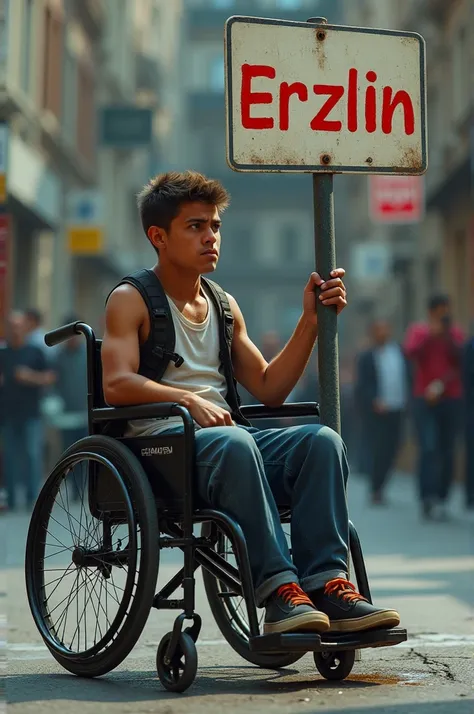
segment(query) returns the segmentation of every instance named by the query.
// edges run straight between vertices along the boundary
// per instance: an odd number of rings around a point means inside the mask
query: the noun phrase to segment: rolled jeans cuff
[[[255,596],[257,607],[264,607],[266,601],[272,593],[276,591],[281,586],[286,584],[298,582],[298,579],[294,571],[287,570],[279,573],[271,577],[262,583],[255,591]]]
[[[346,572],[339,570],[330,570],[306,577],[300,582],[302,589],[307,593],[323,588],[328,582],[336,578],[340,578],[347,579],[348,576]]]

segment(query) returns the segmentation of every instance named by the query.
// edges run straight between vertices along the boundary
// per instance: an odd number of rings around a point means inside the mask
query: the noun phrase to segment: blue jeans
[[[421,501],[443,501],[447,500],[453,479],[454,457],[457,436],[459,432],[461,409],[461,400],[444,398],[433,406],[429,405],[424,398],[417,398],[414,403],[414,411],[415,423],[418,439],[418,488]]]
[[[25,420],[12,421],[4,423],[2,428],[3,469],[9,509],[14,509],[16,505],[17,488],[20,483],[26,490],[26,498],[29,508],[33,505],[39,493],[42,484],[44,455],[43,427],[40,418],[30,418]]]
[[[197,493],[205,503],[232,516],[241,526],[247,543],[257,603],[261,607],[274,590],[284,584],[298,581],[307,592],[323,587],[330,579],[348,576],[348,516],[346,494],[348,467],[345,447],[340,437],[326,426],[312,424],[278,429],[261,430],[244,427],[215,427],[196,430]],[[292,508],[291,526],[292,560],[280,521],[277,505]],[[162,434],[182,431],[180,426],[172,426]]]

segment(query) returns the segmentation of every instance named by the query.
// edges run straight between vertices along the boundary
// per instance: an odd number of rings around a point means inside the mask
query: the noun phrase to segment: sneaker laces
[[[280,586],[277,590],[277,595],[282,598],[284,602],[294,606],[303,605],[309,605],[314,607],[312,602],[310,599],[297,583],[291,583]]]
[[[324,589],[324,594],[327,596],[333,595],[347,602],[363,601],[368,602],[367,598],[363,597],[360,593],[357,592],[355,586],[349,581],[343,578],[335,578],[327,583]]]

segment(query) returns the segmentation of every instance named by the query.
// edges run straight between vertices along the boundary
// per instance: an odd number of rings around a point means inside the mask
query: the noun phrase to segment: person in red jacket
[[[419,445],[418,484],[423,513],[426,518],[447,518],[446,506],[452,481],[456,440],[459,432],[462,409],[462,349],[465,338],[462,329],[452,323],[450,298],[445,295],[436,295],[428,302],[428,323],[413,324],[407,332],[404,348],[407,357],[413,364],[413,390],[415,423]]]

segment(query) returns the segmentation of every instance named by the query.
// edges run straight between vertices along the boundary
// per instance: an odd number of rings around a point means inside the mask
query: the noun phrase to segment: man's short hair
[[[447,306],[451,303],[450,298],[447,294],[440,293],[431,296],[428,301],[428,309],[430,312],[442,306]]]
[[[177,172],[173,171],[157,175],[142,190],[138,195],[137,200],[142,225],[146,235],[150,226],[158,226],[168,231],[173,220],[179,213],[183,203],[198,202],[215,205],[220,212],[224,211],[230,203],[230,197],[227,191],[219,181],[210,179],[199,173],[194,171]]]
[[[42,325],[42,315],[40,311],[38,309],[34,308],[27,308],[24,313],[25,317],[38,326]]]

